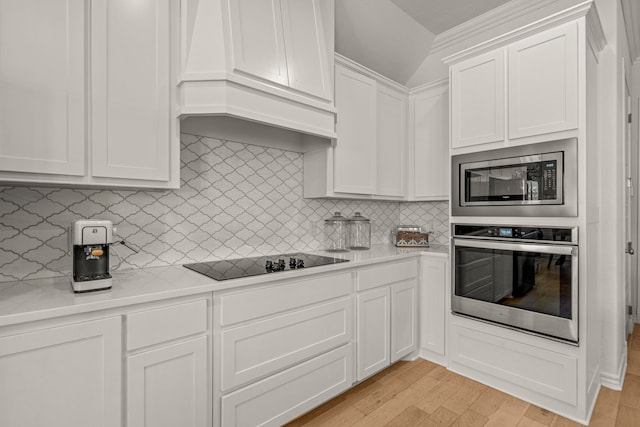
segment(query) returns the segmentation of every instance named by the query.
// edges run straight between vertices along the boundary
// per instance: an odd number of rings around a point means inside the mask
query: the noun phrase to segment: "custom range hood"
[[[327,0],[304,1],[284,0],[273,2],[242,0],[187,0],[182,2],[180,43],[181,53],[178,88],[179,109],[178,114],[181,119],[196,116],[227,116],[325,138],[335,138],[335,108],[333,96],[334,40],[334,2]]]

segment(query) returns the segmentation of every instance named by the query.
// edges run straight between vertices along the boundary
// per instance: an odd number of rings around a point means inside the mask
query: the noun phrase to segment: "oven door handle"
[[[577,255],[578,247],[576,246],[564,245],[548,245],[524,243],[498,242],[496,241],[479,240],[454,239],[454,247],[467,247],[485,249],[491,249],[512,251],[529,252],[564,255]]]

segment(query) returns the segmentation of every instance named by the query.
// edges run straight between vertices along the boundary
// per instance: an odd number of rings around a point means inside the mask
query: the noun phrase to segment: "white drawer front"
[[[452,325],[452,338],[451,357],[452,361],[527,389],[565,402],[573,405],[577,404],[577,359],[572,357],[530,345],[513,341],[472,329],[464,328],[457,325]]]
[[[260,288],[221,296],[221,325],[225,326],[266,316],[350,294],[352,286],[351,273],[343,273],[330,276],[325,276],[308,280],[296,281],[274,286]]]
[[[347,297],[339,300],[235,328],[222,331],[222,351],[222,390],[228,390],[270,374],[348,342],[352,339],[353,332],[352,319],[353,314],[351,298]]]
[[[418,276],[418,260],[411,260],[402,262],[394,263],[372,268],[364,269],[358,272],[357,289],[359,291],[365,290],[392,283],[408,280]]]
[[[230,427],[280,426],[346,390],[351,387],[353,380],[352,366],[353,366],[351,345],[347,345],[330,352],[223,397],[222,402],[222,426]]]
[[[158,308],[131,314],[127,316],[127,347],[129,351],[148,346],[161,343],[207,331],[207,300],[202,300]]]

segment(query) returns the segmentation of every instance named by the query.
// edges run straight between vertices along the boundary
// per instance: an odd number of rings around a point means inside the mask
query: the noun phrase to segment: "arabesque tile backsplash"
[[[322,220],[337,210],[348,216],[359,210],[372,221],[372,243],[388,243],[392,229],[398,224],[416,224],[434,228],[434,242],[447,244],[448,230],[448,202],[403,203],[371,201],[311,200],[302,198],[303,159],[300,153],[184,134],[181,138],[181,189],[172,191],[143,191],[32,187],[0,187],[0,282],[66,275],[70,273],[71,264],[67,231],[72,219],[95,218],[111,220],[117,228],[116,237],[140,249],[137,254],[119,245],[117,251],[123,258],[121,270],[220,259],[298,251],[313,251],[323,248]]]

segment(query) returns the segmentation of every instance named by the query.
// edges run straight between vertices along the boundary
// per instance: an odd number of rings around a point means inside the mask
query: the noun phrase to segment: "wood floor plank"
[[[481,427],[485,426],[488,421],[488,418],[476,412],[471,410],[467,410],[456,419],[452,425],[452,427]]]
[[[550,426],[554,420],[556,416],[556,414],[552,412],[539,407],[534,405],[530,405],[530,406],[525,413],[524,416],[545,426]]]
[[[499,391],[489,387],[487,387],[471,406],[470,409],[486,417],[493,415],[496,412],[509,396],[505,393]]]
[[[413,390],[406,389],[395,396],[377,408],[355,424],[354,427],[370,427],[383,426],[390,422],[410,405],[415,404],[414,400],[416,395]]]
[[[588,427],[615,427],[617,421],[613,418],[607,417],[600,415],[593,415],[590,422]]]
[[[616,420],[616,427],[637,427],[640,423],[640,409],[621,405],[618,412]],[[640,396],[636,396],[637,399],[640,399]]]
[[[600,415],[611,418],[616,418],[618,408],[621,394],[619,391],[615,391],[605,387],[601,387],[594,409],[593,414],[596,415]]]
[[[622,407],[622,405],[638,409],[640,409],[640,376],[626,374],[623,389],[621,393],[619,403]]]
[[[427,413],[431,414],[444,404],[448,400],[458,391],[461,383],[463,382],[461,377],[451,377],[441,382],[435,387],[433,388],[431,393],[430,393],[416,405],[421,409]]]
[[[394,378],[385,383],[376,382],[376,385],[371,387],[369,392],[365,394],[362,398],[354,402],[353,401],[353,406],[362,412],[368,414],[372,412],[394,397],[397,394],[407,388],[407,384],[396,378]]]
[[[460,415],[469,409],[469,408],[482,393],[485,390],[486,386],[471,380],[465,379],[455,394],[442,405],[448,409]]]
[[[428,417],[428,414],[412,405],[407,408],[385,425],[387,427],[412,427],[416,426],[421,423],[424,419]]]
[[[443,407],[439,407],[427,418],[418,426],[421,427],[444,426],[451,426],[455,422],[459,415]]]
[[[583,427],[583,425],[574,421],[558,415],[554,420],[551,426],[554,427]]]
[[[360,411],[345,400],[336,405],[329,410],[325,411],[302,424],[291,424],[296,426],[303,425],[306,427],[345,427],[353,425],[365,417],[365,414]]]
[[[423,361],[426,363],[417,363],[412,367],[404,371],[397,375],[397,378],[401,380],[410,385],[427,375],[438,366],[434,364],[426,361]]]
[[[628,352],[628,360],[627,373],[635,375],[640,377],[640,350],[632,350]],[[640,342],[640,338],[636,341]]]

